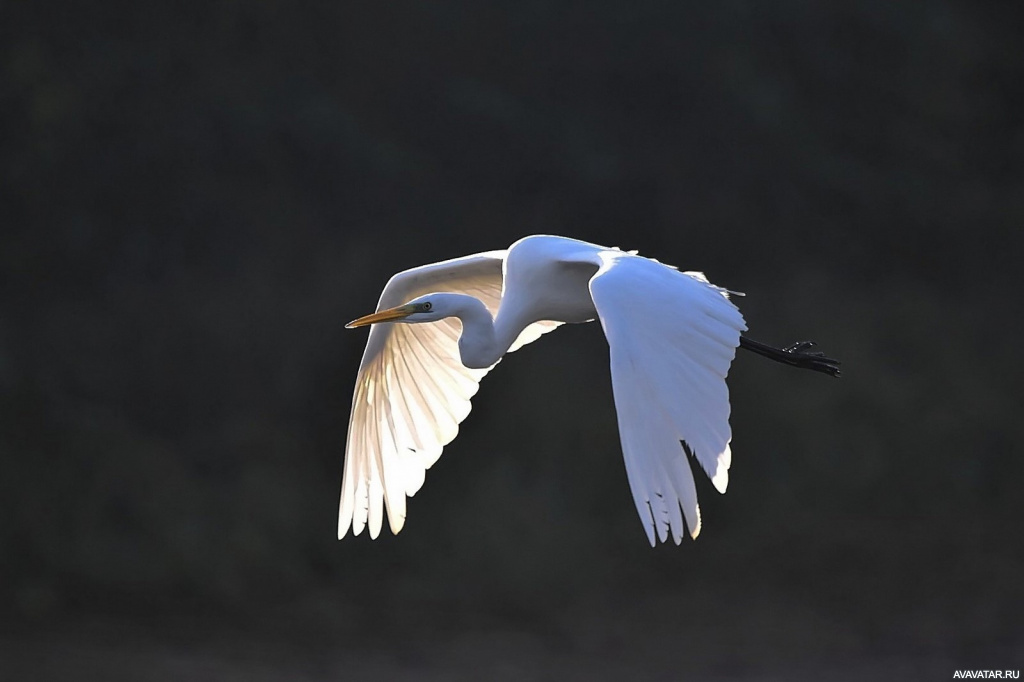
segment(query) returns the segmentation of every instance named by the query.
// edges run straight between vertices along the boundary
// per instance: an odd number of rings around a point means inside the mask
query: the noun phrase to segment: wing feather
[[[677,544],[682,541],[684,517],[692,538],[700,532],[701,520],[695,485],[686,453],[687,447],[721,493],[726,489],[731,461],[728,388],[725,379],[746,323],[736,307],[728,300],[727,291],[711,284],[699,273],[686,273],[645,258],[616,251],[602,251],[597,256],[598,271],[590,281],[591,294],[610,347],[612,381],[625,464],[634,501],[652,545],[671,536]]]
[[[425,473],[439,458],[444,447],[458,435],[459,425],[468,415],[480,381],[490,369],[468,369],[462,365],[458,345],[462,324],[455,318],[426,324],[386,324],[372,325],[354,388],[339,509],[338,538],[344,537],[350,529],[356,536],[367,528],[372,539],[380,535],[385,511],[392,531],[397,534],[405,524],[406,498],[414,495],[424,483]],[[435,290],[477,296],[494,315],[501,303],[504,251],[492,251],[429,265],[398,273],[390,279],[381,296],[376,310],[388,309]],[[527,326],[508,351],[514,351],[557,327],[561,323],[544,321]]]

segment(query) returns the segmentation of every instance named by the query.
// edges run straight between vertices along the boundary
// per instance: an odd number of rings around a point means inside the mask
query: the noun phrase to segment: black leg
[[[810,341],[800,342],[785,348],[777,348],[740,336],[740,347],[785,364],[828,374],[834,377],[840,376],[840,361],[827,357],[822,353],[808,350],[816,344]]]

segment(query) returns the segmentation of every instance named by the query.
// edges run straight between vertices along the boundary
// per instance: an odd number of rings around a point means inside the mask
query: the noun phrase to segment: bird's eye
[[[426,302],[422,304],[422,308],[424,312],[431,310],[432,306],[431,302]]]

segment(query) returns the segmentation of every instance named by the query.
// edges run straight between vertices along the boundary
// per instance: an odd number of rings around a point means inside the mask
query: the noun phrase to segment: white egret
[[[611,375],[621,443],[633,499],[651,544],[671,537],[679,544],[686,528],[695,539],[702,524],[687,452],[698,461],[718,491],[725,493],[731,461],[728,388],[725,379],[738,346],[784,362],[838,376],[838,362],[810,350],[808,342],[780,350],[742,337],[746,323],[726,290],[710,283],[701,272],[684,272],[636,254],[557,236],[530,236],[517,241],[508,250],[486,252],[414,268],[394,275],[384,288],[375,313],[350,322],[348,327],[372,326],[357,378],[350,417],[339,514],[338,539],[351,529],[356,536],[368,527],[372,539],[380,535],[385,509],[393,534],[403,529],[407,500],[422,487],[426,470],[435,463],[471,409],[470,401],[484,375],[507,353],[533,341],[563,323],[601,322],[610,348]]]

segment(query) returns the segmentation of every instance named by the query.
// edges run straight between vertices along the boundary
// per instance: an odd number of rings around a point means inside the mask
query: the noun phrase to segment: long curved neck
[[[503,315],[501,309],[494,319],[481,301],[471,296],[460,296],[459,305],[454,314],[462,321],[463,329],[459,342],[460,356],[464,366],[474,369],[486,369],[497,363],[515,341],[524,327],[515,317],[508,314]]]

